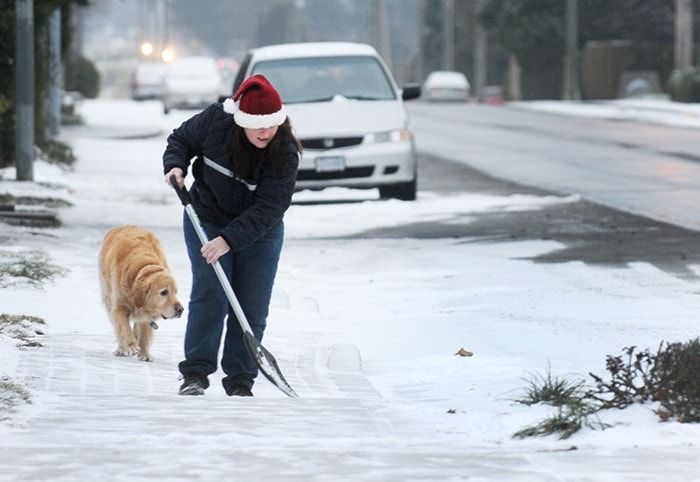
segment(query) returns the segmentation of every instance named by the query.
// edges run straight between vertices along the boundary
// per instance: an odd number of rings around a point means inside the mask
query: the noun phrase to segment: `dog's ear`
[[[134,304],[137,309],[141,309],[145,305],[146,299],[146,292],[143,280],[137,279],[134,284],[132,288],[132,299]]]
[[[132,290],[132,298],[134,305],[137,309],[143,308],[146,304],[150,292],[151,286],[146,280],[148,277],[146,273],[140,273],[136,278],[133,285]]]

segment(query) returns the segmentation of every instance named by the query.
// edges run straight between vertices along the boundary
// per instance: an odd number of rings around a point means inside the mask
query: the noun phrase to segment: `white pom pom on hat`
[[[279,94],[266,77],[261,74],[256,74],[245,80],[239,87],[232,97],[225,100],[223,104],[224,111],[234,115],[234,121],[241,127],[254,129],[271,127],[280,125],[286,120],[286,112]]]

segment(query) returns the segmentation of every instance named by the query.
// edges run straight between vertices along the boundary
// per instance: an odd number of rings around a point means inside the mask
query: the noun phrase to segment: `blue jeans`
[[[184,237],[192,267],[192,283],[184,345],[185,359],[178,365],[181,373],[195,373],[207,376],[217,371],[217,359],[225,321],[226,327],[221,365],[226,376],[222,381],[225,388],[240,385],[251,388],[258,373],[257,365],[247,351],[243,338],[243,331],[213,268],[201,255],[201,242],[186,212],[184,218]],[[268,314],[273,285],[283,242],[284,230],[283,221],[279,222],[265,236],[241,251],[228,253],[220,258],[219,262],[230,283],[256,338],[262,340]],[[209,240],[219,235],[220,227],[202,220],[203,227]]]

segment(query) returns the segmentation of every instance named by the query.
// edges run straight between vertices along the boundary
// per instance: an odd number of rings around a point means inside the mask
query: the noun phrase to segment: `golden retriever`
[[[114,354],[118,356],[129,356],[137,354],[140,360],[151,361],[150,347],[156,319],[161,318],[166,319],[180,317],[185,310],[177,297],[177,288],[175,280],[170,272],[159,241],[153,233],[140,227],[127,225],[114,228],[106,233],[99,256],[99,271],[102,299],[114,326],[118,344]]]

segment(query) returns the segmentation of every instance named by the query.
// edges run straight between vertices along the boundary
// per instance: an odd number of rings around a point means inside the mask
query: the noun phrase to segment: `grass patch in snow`
[[[0,338],[6,337],[18,341],[17,347],[22,348],[44,346],[34,338],[44,334],[41,326],[45,325],[45,321],[41,318],[32,316],[22,315],[12,315],[4,313],[0,313]],[[31,404],[29,391],[22,385],[5,374],[0,377],[0,421],[5,421],[9,420],[16,407],[21,404]]]
[[[607,427],[596,418],[595,414],[599,409],[599,405],[588,402],[584,389],[585,381],[556,377],[548,370],[546,375],[536,375],[530,378],[523,397],[515,401],[527,405],[544,404],[556,407],[556,412],[532,426],[519,431],[514,434],[514,438],[520,438],[558,434],[560,439],[566,439],[584,427],[595,429]]]
[[[4,421],[8,420],[15,409],[15,407],[21,404],[30,404],[31,402],[29,391],[23,386],[15,382],[8,377],[0,377],[0,421]]]
[[[32,206],[39,206],[49,208],[58,208],[69,207],[73,204],[63,199],[50,197],[42,197],[23,195],[14,195],[6,192],[4,193],[0,193],[0,204]]]
[[[30,286],[36,288],[41,288],[45,280],[52,280],[55,276],[65,274],[65,269],[51,263],[50,264],[48,255],[40,251],[34,250],[18,252],[4,250],[0,250],[0,288]]]
[[[35,335],[44,335],[44,331],[36,325],[45,325],[45,320],[39,317],[24,315],[13,315],[2,313],[0,315],[0,336],[6,336],[19,341],[18,347],[39,347],[43,345],[34,339]]]

